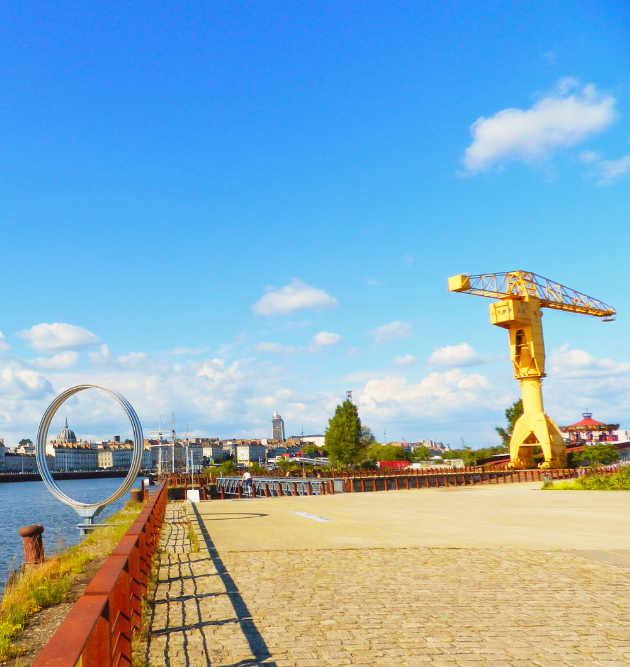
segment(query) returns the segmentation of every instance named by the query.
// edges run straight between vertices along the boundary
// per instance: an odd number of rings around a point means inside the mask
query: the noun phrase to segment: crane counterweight
[[[616,313],[612,307],[598,300],[532,273],[520,271],[472,276],[461,274],[448,279],[448,290],[499,299],[490,305],[490,320],[493,325],[507,329],[509,333],[511,357],[515,378],[520,382],[523,401],[523,414],[516,423],[510,444],[511,466],[515,468],[534,468],[534,447],[541,446],[545,460],[541,468],[557,468],[566,466],[566,445],[555,422],[544,411],[542,396],[542,380],[545,376],[545,354],[542,327],[542,307],[599,317],[604,321],[611,321]]]

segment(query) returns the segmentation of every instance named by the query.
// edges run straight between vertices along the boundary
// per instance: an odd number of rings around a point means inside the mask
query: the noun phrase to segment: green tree
[[[277,463],[277,466],[280,471],[285,474],[288,472],[295,472],[299,471],[299,467],[298,463],[294,461],[290,461],[286,458],[280,458]]]
[[[18,444],[21,446],[32,446],[33,442],[29,439],[21,439]]]
[[[362,445],[366,450],[377,444],[376,438],[370,428],[362,425],[361,428],[361,441]]]
[[[614,445],[605,443],[601,443],[590,446],[585,445],[583,451],[574,453],[574,461],[584,464],[589,461],[591,465],[607,465],[618,460],[619,456],[619,452]]]
[[[495,427],[495,429],[501,438],[503,446],[509,446],[516,422],[523,413],[523,406],[522,399],[518,399],[513,405],[505,410],[505,415],[507,422],[507,428]]]
[[[415,450],[412,456],[412,460],[419,462],[423,461],[427,461],[431,455],[431,451],[426,446],[421,446]]]
[[[327,455],[326,451],[314,444],[310,444],[303,447],[301,451],[308,456],[312,458],[315,457],[320,456],[320,452],[324,451],[323,452],[323,456]]]
[[[442,452],[441,456],[446,460],[453,459],[460,459],[464,461],[465,465],[470,466],[476,465],[478,461],[491,457],[497,454],[504,454],[508,452],[508,447],[503,445],[496,446],[474,450],[469,447]]]
[[[222,463],[220,467],[220,471],[225,475],[234,475],[237,471],[235,463],[231,460],[227,460]]]
[[[348,466],[362,459],[366,448],[363,438],[363,431],[357,408],[350,400],[346,399],[343,403],[337,406],[334,416],[330,419],[325,434],[325,445],[330,457],[337,465]]]

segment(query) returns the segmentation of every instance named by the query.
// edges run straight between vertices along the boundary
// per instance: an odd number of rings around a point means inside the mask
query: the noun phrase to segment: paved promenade
[[[324,665],[541,666],[628,667],[630,656],[630,492],[540,492],[537,485],[523,485],[329,496],[322,498],[290,498],[202,502],[193,508],[181,502],[169,505],[153,609],[152,632],[143,653],[150,665],[245,667],[249,665],[306,666]],[[201,550],[192,554],[185,514],[188,508],[200,538]],[[293,513],[298,511],[327,521]]]

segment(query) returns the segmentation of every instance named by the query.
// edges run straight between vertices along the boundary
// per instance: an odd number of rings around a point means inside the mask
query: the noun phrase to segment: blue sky
[[[507,359],[507,335],[489,325],[487,300],[446,292],[448,275],[527,269],[613,304],[620,314],[613,325],[560,313],[547,313],[544,322],[549,363],[545,391],[547,411],[562,424],[578,420],[583,409],[630,429],[630,362],[625,271],[629,246],[630,144],[630,9],[623,2],[555,2],[261,3],[78,3],[14,3],[0,8],[0,215],[3,251],[0,434],[8,444],[35,434],[41,413],[56,393],[73,384],[92,381],[120,391],[136,406],[147,431],[174,409],[177,428],[201,435],[269,437],[272,410],[282,413],[289,433],[321,432],[345,391],[352,389],[364,421],[389,440],[429,438],[481,447],[496,441],[492,430],[519,392]],[[124,429],[119,415],[104,403],[86,396],[67,407],[79,435],[99,437]]]

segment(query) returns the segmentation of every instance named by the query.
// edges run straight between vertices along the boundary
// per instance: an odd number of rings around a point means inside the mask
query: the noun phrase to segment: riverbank
[[[39,637],[43,644],[35,647],[31,639],[24,645],[19,642],[18,637],[30,623],[33,616],[42,610],[65,602],[73,584],[88,569],[90,564],[103,559],[111,553],[143,507],[142,503],[128,503],[120,511],[107,519],[105,523],[118,524],[107,528],[100,528],[76,545],[58,553],[49,554],[42,565],[28,567],[17,574],[8,583],[0,605],[0,660],[6,660],[27,652],[38,652],[62,621],[69,609],[62,615],[54,614],[54,623],[50,623],[48,614],[44,620],[45,630]],[[87,585],[88,579],[83,584]]]
[[[1,598],[8,571],[18,566],[23,561],[23,548],[19,530],[25,525],[40,524],[46,528],[43,536],[46,554],[50,554],[80,543],[81,537],[76,525],[83,521],[73,508],[58,501],[50,492],[42,480],[29,482],[0,484],[0,507],[2,507],[2,519],[0,523],[0,598]],[[96,479],[82,479],[60,480],[56,482],[64,494],[81,502],[92,503],[99,502],[109,497],[119,488],[122,481],[120,478],[100,478]],[[98,519],[102,520],[121,509],[129,498],[128,493],[125,498],[108,505]],[[137,479],[134,487],[140,488],[142,479]]]

